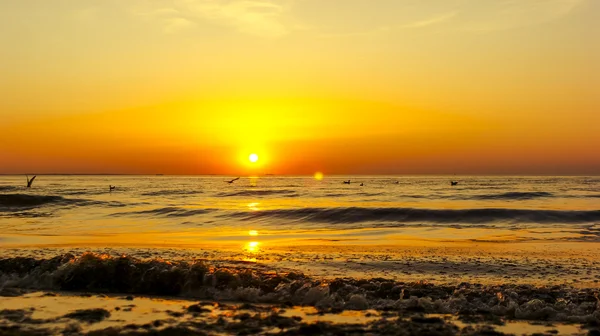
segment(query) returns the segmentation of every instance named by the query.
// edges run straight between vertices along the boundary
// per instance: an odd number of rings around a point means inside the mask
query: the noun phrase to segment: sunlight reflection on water
[[[21,176],[0,176],[0,245],[87,244],[138,245],[195,244],[231,245],[241,250],[261,232],[261,242],[270,246],[281,241],[310,245],[317,240],[330,244],[349,240],[366,244],[393,244],[399,240],[474,241],[535,241],[549,239],[560,241],[600,241],[600,230],[593,226],[599,219],[600,179],[593,177],[451,177],[460,180],[459,186],[451,187],[446,176],[324,176],[320,182],[312,176],[298,177],[282,177],[278,176],[244,177],[231,184],[224,182],[225,177],[177,176],[49,176],[39,175],[33,188],[26,190]],[[118,186],[113,192],[108,192],[108,184]],[[343,184],[343,180],[351,180],[352,184]]]

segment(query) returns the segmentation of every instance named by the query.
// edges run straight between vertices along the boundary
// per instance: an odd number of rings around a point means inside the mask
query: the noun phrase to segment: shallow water
[[[278,177],[272,176],[244,178],[232,184],[225,183],[228,177],[142,176],[38,176],[31,189],[25,188],[25,176],[0,176],[0,245],[5,246],[84,245],[186,245],[237,246],[243,248],[267,247],[282,244],[313,244],[317,240],[332,244],[378,244],[402,241],[545,241],[600,241],[600,177],[401,177],[381,176],[327,177],[320,182],[311,177]],[[450,179],[460,180],[459,186],[450,187]],[[108,185],[115,185],[116,189],[110,193]],[[353,184],[342,184],[349,178]]]

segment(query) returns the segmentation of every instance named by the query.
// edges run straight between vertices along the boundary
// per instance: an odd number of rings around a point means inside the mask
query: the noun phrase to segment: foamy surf
[[[370,311],[365,315],[353,315],[362,323],[353,327],[355,332],[369,332],[375,335],[392,335],[407,327],[415,328],[421,333],[432,332],[431,327],[454,334],[461,330],[456,323],[462,322],[465,331],[474,329],[490,331],[511,321],[543,321],[555,323],[577,323],[585,327],[600,324],[600,302],[597,289],[565,286],[489,285],[462,283],[456,285],[434,284],[421,281],[409,283],[382,278],[351,278],[319,279],[295,272],[227,265],[205,261],[191,261],[152,259],[144,260],[131,257],[86,253],[79,256],[66,254],[47,259],[23,258],[0,259],[0,295],[14,298],[25,297],[14,304],[29,308],[27,298],[46,297],[57,301],[57,293],[35,294],[32,290],[58,291],[60,298],[66,291],[74,293],[88,293],[84,297],[101,296],[97,299],[82,300],[81,306],[92,305],[87,309],[74,310],[54,318],[36,319],[28,309],[1,310],[0,324],[20,328],[46,328],[50,325],[67,321],[79,321],[85,326],[110,320],[112,314],[120,315],[121,310],[128,311],[137,310],[138,296],[156,295],[188,300],[200,300],[200,303],[179,304],[181,308],[163,309],[165,313],[174,317],[190,316],[192,320],[207,326],[215,323],[211,332],[232,332],[237,320],[253,322],[255,333],[268,332],[273,325],[280,327],[279,333],[297,333],[310,330],[319,333],[348,331],[352,322],[340,323],[336,316],[343,317],[346,311]],[[163,315],[161,322],[133,328],[145,333],[176,326],[190,332],[196,330],[190,320],[162,321]],[[313,307],[322,316],[328,313],[334,322],[310,322],[310,315],[303,314],[301,307]],[[227,323],[207,320],[202,314],[213,315],[217,307],[222,311],[229,311],[234,318]],[[106,295],[123,299],[122,303],[106,308]],[[71,327],[75,333],[86,328],[72,323]],[[111,326],[117,330],[126,330],[126,326],[119,324]],[[293,316],[285,315],[286,310],[297,312]],[[98,330],[108,332],[107,326]],[[474,325],[468,330],[465,323]]]

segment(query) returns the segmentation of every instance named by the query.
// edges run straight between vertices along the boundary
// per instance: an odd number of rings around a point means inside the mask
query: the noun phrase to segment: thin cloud
[[[457,12],[451,12],[436,16],[435,16],[431,18],[424,20],[414,22],[403,26],[405,28],[421,28],[425,27],[442,23],[447,21],[453,18],[457,15]]]
[[[288,8],[281,1],[259,0],[174,0],[171,8],[146,8],[136,14],[157,18],[170,30],[189,26],[195,22],[208,21],[218,25],[226,26],[247,34],[265,37],[278,37],[288,34],[291,29],[284,23],[283,17]]]
[[[334,33],[320,34],[319,37],[325,39],[343,38],[358,37],[365,37],[388,33],[392,31],[392,27],[386,26],[381,26],[368,31],[355,32],[343,33]]]
[[[392,33],[405,29],[431,27],[444,24],[445,29],[459,31],[482,32],[510,29],[534,25],[558,19],[568,14],[576,7],[587,0],[455,0],[435,1],[433,7],[419,2],[401,2],[391,1],[379,2],[368,9],[367,17],[372,20],[362,21],[364,8],[357,6],[352,2],[333,0],[345,7],[344,11],[322,11],[323,2],[313,0],[172,0],[169,7],[159,6],[156,1],[139,1],[143,9],[135,13],[156,20],[164,26],[166,32],[174,32],[208,22],[246,34],[255,36],[275,38],[284,36],[294,31],[307,30],[322,38],[355,37]],[[319,13],[318,19],[306,13]]]
[[[173,8],[156,8],[150,9],[135,10],[134,14],[145,19],[159,22],[163,27],[163,31],[167,34],[175,33],[190,27],[194,26],[194,22],[184,17],[181,12]]]
[[[477,32],[486,32],[511,29],[536,25],[559,19],[571,13],[573,10],[587,0],[476,0],[469,0],[462,6],[463,10],[460,14],[458,20],[462,22],[459,29]]]
[[[164,29],[165,33],[175,33],[179,31],[193,27],[195,24],[191,21],[187,19],[179,17],[175,17],[171,18],[165,19],[165,25]]]

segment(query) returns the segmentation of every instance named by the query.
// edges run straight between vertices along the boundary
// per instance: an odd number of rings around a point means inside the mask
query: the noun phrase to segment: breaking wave
[[[488,200],[527,200],[536,198],[553,197],[555,196],[551,193],[545,192],[506,192],[508,193],[495,194],[483,195],[479,195],[471,197],[471,199]]]
[[[13,191],[19,189],[21,189],[14,186],[0,186],[0,192]]]
[[[176,217],[188,217],[198,215],[206,214],[215,211],[214,209],[187,209],[176,207],[165,207],[156,209],[137,211],[116,213],[111,216],[133,215],[146,216],[153,216]]]
[[[58,192],[65,195],[72,196],[82,196],[80,195],[92,196],[101,195],[110,193],[110,192],[107,187],[106,191],[105,189],[76,189],[68,190],[70,189],[64,190],[65,189],[58,191]]]
[[[219,197],[230,197],[251,196],[260,196],[279,195],[283,195],[286,197],[293,197],[297,196],[296,190],[282,189],[276,190],[246,190],[237,192],[229,193],[220,193],[216,195]]]
[[[0,197],[0,209],[5,208],[31,208],[40,206],[48,204],[55,204],[68,205],[79,204],[84,203],[89,201],[78,199],[71,199],[65,198],[61,196],[51,195],[38,195],[16,194],[2,194]]]
[[[339,193],[328,193],[321,195],[315,197],[346,197],[351,196],[351,195]]]
[[[335,223],[382,222],[380,221],[397,222],[460,223],[475,224],[497,222],[520,223],[586,223],[600,221],[600,210],[582,211],[542,210],[506,209],[487,208],[483,209],[430,209],[408,208],[378,208],[349,207],[345,208],[310,208],[269,210],[250,212],[237,212],[231,213],[225,216],[256,220],[270,218],[277,218],[312,222]]]
[[[189,195],[201,194],[202,192],[203,191],[193,190],[179,190],[175,189],[173,190],[159,190],[150,192],[146,192],[141,194],[143,196],[171,196],[176,195],[180,196]]]
[[[122,207],[127,205],[114,201],[109,202],[86,200],[88,199],[67,198],[56,195],[39,195],[17,194],[0,194],[0,211],[5,210],[14,210],[31,209],[47,205],[69,206],[74,205],[80,206],[87,205],[100,205],[112,207]]]
[[[0,295],[13,296],[23,295],[18,289],[35,289],[88,292],[175,296],[209,300],[275,304],[315,306],[320,312],[339,312],[345,310],[376,310],[463,315],[486,314],[515,319],[578,322],[600,322],[600,304],[596,288],[579,289],[565,286],[539,287],[528,285],[485,285],[462,283],[455,285],[436,285],[424,282],[406,283],[382,278],[366,279],[349,278],[328,280],[314,279],[300,273],[288,272],[275,272],[249,268],[245,266],[217,266],[199,262],[152,260],[143,260],[127,256],[115,257],[101,254],[87,253],[77,257],[71,254],[60,255],[50,259],[39,259],[23,257],[0,259]]]

